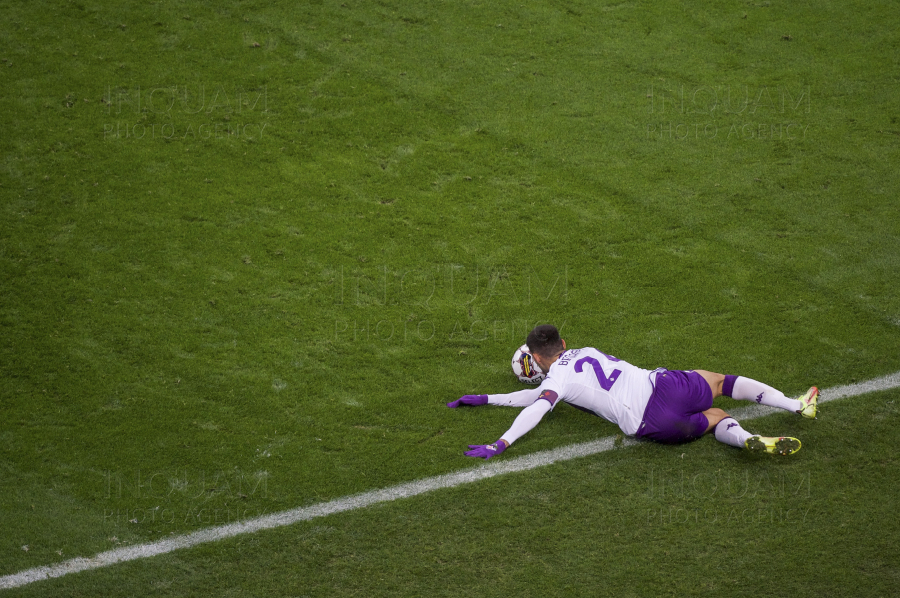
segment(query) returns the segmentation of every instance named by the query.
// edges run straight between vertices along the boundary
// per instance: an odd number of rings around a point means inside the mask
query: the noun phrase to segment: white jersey
[[[635,435],[642,421],[643,415],[653,391],[653,379],[655,371],[645,370],[603,353],[594,348],[588,348],[566,350],[551,366],[547,376],[538,389],[540,395],[547,391],[555,392],[558,399],[617,424],[626,435]],[[553,406],[557,401],[551,400]]]

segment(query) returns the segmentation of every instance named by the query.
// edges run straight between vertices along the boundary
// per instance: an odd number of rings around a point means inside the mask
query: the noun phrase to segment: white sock
[[[721,442],[739,448],[744,448],[744,444],[745,440],[753,435],[742,428],[738,422],[733,417],[728,417],[721,420],[716,426],[714,432],[716,439]]]
[[[799,400],[788,398],[781,392],[763,383],[739,375],[734,382],[731,398],[738,400],[752,400],[761,404],[771,406],[793,412],[797,412],[802,408],[802,404]]]

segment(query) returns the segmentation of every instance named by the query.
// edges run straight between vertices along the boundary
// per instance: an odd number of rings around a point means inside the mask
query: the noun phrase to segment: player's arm
[[[462,405],[477,406],[487,404],[500,406],[525,407],[532,405],[539,398],[541,391],[540,387],[536,387],[505,394],[481,395],[465,395],[454,401],[447,403],[447,407],[454,408]]]
[[[528,388],[510,393],[502,394],[496,394],[488,395],[488,404],[500,406],[523,407],[527,407],[535,403],[541,395],[541,388],[539,387]]]
[[[558,397],[557,393],[551,390],[544,390],[537,401],[527,407],[517,416],[512,425],[495,443],[487,445],[469,445],[469,451],[465,452],[465,456],[478,457],[488,459],[502,453],[513,443],[525,434],[532,430],[553,407]]]

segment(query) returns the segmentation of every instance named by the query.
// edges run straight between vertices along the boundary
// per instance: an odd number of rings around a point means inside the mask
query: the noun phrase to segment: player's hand
[[[470,450],[463,453],[467,456],[487,459],[499,455],[505,451],[508,446],[504,440],[498,440],[497,442],[487,445],[468,445]]]
[[[447,403],[447,407],[452,408],[456,408],[463,405],[477,406],[487,404],[488,400],[488,395],[485,394],[481,395],[465,395],[454,401]]]

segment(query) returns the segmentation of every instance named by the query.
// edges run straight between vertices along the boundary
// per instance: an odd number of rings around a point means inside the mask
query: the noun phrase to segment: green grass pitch
[[[0,575],[477,466],[462,454],[466,444],[492,442],[513,420],[515,409],[445,409],[461,393],[516,391],[508,359],[535,323],[555,322],[570,346],[593,345],[642,367],[701,368],[753,377],[794,394],[900,371],[900,93],[900,16],[891,2],[395,2],[116,2],[112,1],[0,2]],[[10,590],[9,596],[687,596],[892,596],[900,591],[896,434],[900,389],[825,404],[817,422],[780,414],[748,422],[750,431],[800,436],[804,449],[788,459],[756,459],[707,438],[679,448],[645,444]],[[617,434],[617,427],[564,406],[500,459]]]

